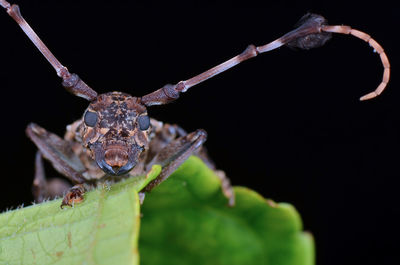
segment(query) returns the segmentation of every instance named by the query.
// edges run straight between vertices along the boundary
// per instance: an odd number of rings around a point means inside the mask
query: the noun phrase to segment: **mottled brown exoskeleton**
[[[171,103],[190,88],[246,60],[285,45],[302,49],[309,49],[323,46],[331,37],[332,33],[350,34],[367,42],[380,56],[384,69],[383,80],[376,90],[362,97],[361,100],[370,99],[380,94],[388,83],[390,74],[390,65],[387,57],[381,46],[367,34],[347,26],[330,26],[322,16],[308,13],[299,21],[294,30],[263,46],[249,45],[245,51],[221,64],[187,80],[181,81],[174,85],[168,85],[141,97],[136,97],[120,92],[114,92],[99,94],[83,82],[76,74],[72,74],[57,60],[22,17],[17,5],[10,5],[6,0],[0,0],[0,4],[17,23],[55,69],[62,82],[63,87],[73,94],[86,99],[90,102],[81,119],[68,126],[64,140],[33,123],[27,126],[27,134],[39,149],[35,161],[34,195],[37,201],[41,201],[45,198],[65,194],[62,206],[80,202],[87,189],[96,185],[99,180],[116,180],[128,177],[146,174],[154,164],[162,165],[162,173],[143,190],[149,191],[165,179],[191,155],[199,155],[210,167],[214,168],[201,145],[206,141],[206,132],[200,129],[188,134],[177,125],[164,124],[149,117],[147,111],[148,106]],[[71,187],[65,182],[57,179],[50,182],[45,180],[42,157],[50,161],[54,168],[76,185]],[[224,194],[229,198],[230,205],[234,204],[234,196],[228,180],[221,171],[217,171],[222,181]]]

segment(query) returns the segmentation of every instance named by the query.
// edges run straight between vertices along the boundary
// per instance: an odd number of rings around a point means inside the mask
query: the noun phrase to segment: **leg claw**
[[[85,190],[85,189],[83,185],[82,184],[78,184],[69,189],[62,202],[60,207],[62,210],[64,206],[69,206],[73,207],[75,203],[79,203],[83,201],[84,199],[83,194],[84,196]]]

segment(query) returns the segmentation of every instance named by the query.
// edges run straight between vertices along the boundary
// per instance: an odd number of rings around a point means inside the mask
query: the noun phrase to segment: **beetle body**
[[[12,5],[5,0],[0,0],[0,4],[17,23],[54,68],[57,74],[62,80],[62,86],[71,93],[90,102],[81,119],[68,126],[67,133],[63,139],[35,124],[30,124],[27,128],[27,134],[39,149],[36,158],[36,167],[34,183],[34,193],[39,202],[47,196],[57,195],[51,185],[45,179],[42,161],[42,156],[50,161],[55,168],[75,185],[65,195],[62,206],[82,201],[83,194],[90,184],[103,179],[128,177],[146,173],[152,165],[159,164],[163,167],[159,177],[144,189],[149,191],[163,181],[191,155],[198,155],[215,170],[201,145],[206,141],[206,131],[199,129],[188,134],[177,125],[164,124],[150,118],[147,113],[147,107],[165,104],[175,101],[190,88],[247,60],[285,45],[306,50],[323,46],[331,37],[332,33],[350,34],[369,43],[380,56],[384,69],[382,81],[376,90],[362,97],[361,100],[369,99],[381,94],[389,81],[390,71],[389,61],[382,47],[367,34],[347,26],[330,26],[322,16],[314,14],[306,14],[299,22],[295,29],[275,40],[262,46],[249,45],[242,53],[204,72],[189,79],[168,85],[140,97],[136,97],[122,92],[114,92],[99,94],[85,83],[75,74],[71,73],[55,57],[23,18],[17,5]],[[234,196],[228,181],[224,174],[220,174],[224,192],[232,206]]]

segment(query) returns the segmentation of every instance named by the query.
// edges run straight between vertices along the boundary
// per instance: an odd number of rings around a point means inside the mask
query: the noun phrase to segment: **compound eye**
[[[142,130],[143,131],[148,129],[150,125],[150,120],[149,116],[145,115],[146,116],[139,116],[138,118],[138,122],[140,130]]]
[[[84,116],[84,122],[87,126],[92,127],[94,127],[97,122],[97,113],[89,111],[87,111]]]

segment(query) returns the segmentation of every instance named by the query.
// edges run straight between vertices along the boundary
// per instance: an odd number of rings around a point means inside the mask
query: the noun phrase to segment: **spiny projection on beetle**
[[[333,33],[350,34],[367,42],[380,56],[384,69],[383,78],[376,90],[363,96],[361,100],[371,99],[382,93],[388,83],[390,75],[390,66],[389,61],[382,47],[366,33],[343,25],[328,25],[326,19],[319,15],[309,13],[302,17],[293,30],[279,38],[262,46],[249,45],[242,53],[196,76],[173,85],[169,84],[144,96],[137,97],[121,92],[114,92],[99,94],[59,62],[24,19],[21,14],[18,5],[12,5],[4,0],[0,0],[0,4],[16,22],[54,68],[58,76],[62,78],[62,86],[74,95],[84,98],[90,102],[81,119],[68,126],[64,139],[33,123],[29,124],[26,130],[28,137],[38,146],[35,162],[35,175],[33,184],[34,196],[39,203],[45,198],[65,194],[61,207],[70,206],[83,200],[85,191],[100,181],[107,179],[117,180],[121,178],[130,177],[146,174],[154,164],[160,164],[162,168],[161,174],[143,190],[149,191],[166,179],[191,155],[198,155],[215,171],[213,164],[208,158],[202,146],[206,139],[206,132],[200,129],[187,134],[183,129],[176,125],[165,124],[149,117],[147,111],[148,106],[167,104],[179,98],[180,94],[192,87],[245,61],[258,55],[278,48],[284,45],[307,50],[322,46],[330,39]],[[51,162],[53,167],[72,182],[73,186],[59,179],[46,181],[43,168],[43,157]],[[224,173],[216,170],[217,175],[221,177],[223,193],[229,198],[229,204],[234,205],[234,195],[229,182]]]

